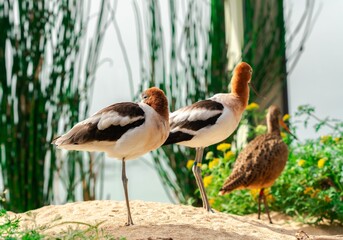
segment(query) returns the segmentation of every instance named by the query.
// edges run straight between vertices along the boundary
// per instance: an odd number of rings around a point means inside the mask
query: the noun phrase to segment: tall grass
[[[219,92],[227,92],[232,69],[228,69],[227,44],[225,38],[225,26],[224,1],[197,1],[193,0],[168,2],[169,14],[169,25],[165,30],[162,26],[161,9],[158,1],[151,0],[143,4],[143,10],[141,15],[138,5],[134,3],[137,19],[138,32],[143,32],[141,22],[145,23],[144,28],[147,32],[146,38],[140,34],[139,45],[141,61],[141,89],[155,84],[165,90],[169,99],[171,111],[190,104]],[[243,3],[244,41],[241,52],[243,60],[249,62],[254,69],[253,82],[262,98],[251,92],[249,100],[259,102],[262,108],[272,102],[276,102],[283,106],[284,112],[288,112],[286,77],[287,77],[286,62],[293,59],[286,59],[285,24],[283,9],[283,1],[259,1],[245,0]],[[195,205],[200,204],[199,197],[193,193],[197,188],[192,174],[186,167],[187,159],[194,159],[194,150],[175,145],[161,148],[153,153],[156,168],[167,189],[181,202],[186,202],[190,199],[195,199]],[[304,12],[305,19],[312,19],[313,8],[307,8]],[[144,55],[145,41],[149,50],[148,56]],[[234,133],[229,140],[236,139],[236,133]],[[306,39],[308,32],[305,31],[303,39]],[[301,50],[294,55],[300,56]],[[170,27],[170,40],[168,33]]]
[[[144,28],[146,31],[146,38],[139,42],[139,49],[144,49],[146,44],[149,51],[147,54],[141,54],[141,71],[142,81],[140,87],[142,89],[152,85],[156,85],[165,90],[167,94],[170,105],[171,111],[206,97],[221,89],[209,89],[208,86],[212,86],[210,77],[211,73],[210,67],[211,65],[210,31],[211,27],[208,20],[210,15],[210,5],[204,1],[169,1],[167,6],[169,10],[168,20],[170,29],[170,39],[168,39],[169,46],[165,46],[167,42],[166,37],[167,31],[163,28],[162,19],[161,7],[158,1],[151,0],[143,3],[142,12],[137,5],[135,5],[137,20],[138,32],[142,32],[143,27],[140,23],[145,23]],[[175,145],[156,150],[153,154],[156,168],[163,182],[180,201],[184,202],[193,195],[196,188],[192,177],[184,167],[185,160],[192,154],[192,150]]]
[[[56,133],[64,131],[72,125],[84,118],[88,110],[90,89],[97,66],[101,44],[104,33],[106,17],[105,8],[106,0],[102,0],[95,33],[90,43],[86,43],[86,36],[89,19],[90,2],[65,0],[61,1],[38,0],[34,1],[0,0],[0,70],[0,159],[3,184],[2,189],[6,190],[4,206],[9,210],[20,212],[42,206],[55,200],[54,190],[56,177],[62,177],[66,184],[66,200],[75,200],[75,186],[79,180],[83,183],[84,199],[94,198],[91,188],[94,180],[94,158],[89,157],[86,165],[80,152],[70,154],[64,159],[70,159],[62,166],[62,161],[56,157],[55,148],[50,144]]]

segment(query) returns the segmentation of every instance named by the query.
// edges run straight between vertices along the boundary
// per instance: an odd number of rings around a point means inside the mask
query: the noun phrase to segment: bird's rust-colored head
[[[234,76],[238,77],[238,81],[246,83],[249,83],[251,79],[253,71],[251,66],[247,63],[246,62],[242,62],[238,64],[237,65],[234,70]]]
[[[248,63],[244,62],[241,62],[235,67],[232,79],[231,80],[231,93],[238,97],[242,100],[243,105],[244,109],[248,103],[249,95],[249,84],[251,80],[253,71],[251,67]]]
[[[142,103],[143,102],[150,106],[165,119],[169,119],[168,101],[163,91],[160,89],[156,87],[153,87],[146,90],[141,94],[142,99]]]

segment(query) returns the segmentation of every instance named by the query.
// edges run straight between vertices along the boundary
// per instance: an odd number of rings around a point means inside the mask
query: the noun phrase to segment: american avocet
[[[279,108],[273,105],[268,108],[268,113],[266,118],[267,122],[268,133],[258,136],[247,145],[240,153],[236,161],[232,172],[221,188],[220,193],[222,195],[230,192],[236,189],[260,189],[258,204],[258,219],[260,219],[260,211],[261,199],[263,198],[265,207],[270,223],[272,223],[265,194],[263,189],[272,186],[274,182],[284,169],[288,156],[288,147],[283,141],[280,134],[280,127],[279,122],[286,131],[290,133],[289,129],[284,123],[280,117],[281,114]]]
[[[128,180],[126,176],[125,163],[127,160],[134,159],[146,153],[159,147],[164,143],[168,136],[169,130],[168,117],[169,119],[168,103],[167,99],[163,91],[155,87],[146,90],[142,94],[142,99],[141,103],[124,102],[111,105],[99,111],[89,118],[75,125],[70,131],[54,140],[53,143],[62,149],[85,151],[95,151],[106,152],[109,157],[120,159],[122,162],[122,178],[128,215],[128,221],[125,225],[132,225],[133,223],[130,211],[127,184]]]
[[[231,82],[231,93],[223,93],[217,94],[209,99],[200,101],[171,113],[170,120],[170,134],[164,145],[176,143],[180,145],[196,148],[196,155],[194,164],[192,169],[203,200],[203,207],[208,211],[212,211],[205,190],[201,174],[201,168],[197,165],[202,163],[203,152],[204,148],[224,140],[230,136],[237,127],[241,118],[243,112],[247,105],[249,97],[249,85],[252,74],[252,69],[249,64],[242,62],[236,66]]]

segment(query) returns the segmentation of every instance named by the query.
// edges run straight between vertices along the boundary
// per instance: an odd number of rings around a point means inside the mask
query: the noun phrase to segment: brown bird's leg
[[[122,180],[124,188],[124,191],[126,203],[128,215],[128,220],[126,224],[124,225],[128,226],[133,225],[133,223],[130,210],[128,194],[128,186],[127,188],[128,178],[126,177],[125,160],[126,159],[122,159]]]
[[[263,198],[265,209],[269,219],[271,225],[273,223],[270,216],[269,209],[266,197],[264,193],[263,194]]]
[[[258,218],[260,221],[261,207],[261,201],[262,197],[264,194],[264,189],[263,187],[260,191],[258,199]]]
[[[195,161],[193,165],[192,170],[196,180],[198,187],[200,191],[203,203],[203,207],[209,212],[214,212],[211,208],[206,194],[205,189],[202,178],[201,173],[201,169],[198,165],[198,163],[200,163],[199,166],[202,162],[202,160],[204,148],[200,147],[201,148],[196,148],[196,154]]]

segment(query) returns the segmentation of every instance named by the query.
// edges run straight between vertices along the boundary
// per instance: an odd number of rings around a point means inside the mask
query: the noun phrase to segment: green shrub
[[[341,137],[326,136],[315,140],[308,140],[304,143],[300,143],[290,148],[290,154],[288,162],[283,173],[272,187],[272,192],[275,197],[275,201],[272,205],[273,209],[284,212],[293,216],[298,216],[302,221],[316,223],[326,219],[332,221],[337,220],[343,224],[343,141]]]
[[[301,117],[306,116],[304,123],[306,124],[310,117],[317,119],[318,123],[314,125],[316,132],[323,126],[331,126],[333,135],[323,136],[317,139],[302,141],[294,141],[291,136],[282,133],[284,141],[289,145],[289,158],[286,166],[283,172],[271,188],[266,189],[265,193],[271,209],[285,213],[291,216],[295,216],[301,221],[308,223],[318,223],[326,219],[343,223],[343,139],[342,122],[327,118],[323,121],[314,115],[314,109],[308,106],[301,106],[296,116]],[[235,160],[240,150],[233,151],[230,144],[224,143],[217,145],[217,152],[208,152],[202,166],[205,187],[212,207],[217,210],[241,215],[257,212],[257,201],[259,190],[236,190],[223,196],[217,195],[225,180],[230,174]],[[259,124],[255,124],[256,127],[249,126],[250,132],[248,136],[261,134],[265,132],[266,126]],[[254,109],[246,113],[242,122],[244,123],[248,115],[252,119],[261,119],[261,113],[259,113]],[[293,132],[297,129],[290,124]],[[289,116],[287,114],[283,119],[288,120]]]
[[[34,240],[43,239],[43,235],[39,234],[36,230],[27,230],[23,231],[19,229],[20,218],[16,217],[10,217],[4,209],[0,209],[0,238],[3,239],[10,240],[15,239],[19,239]]]

